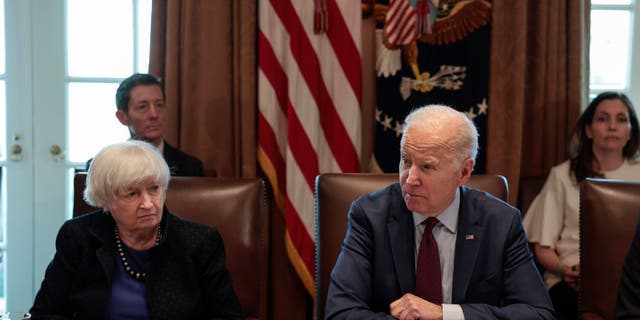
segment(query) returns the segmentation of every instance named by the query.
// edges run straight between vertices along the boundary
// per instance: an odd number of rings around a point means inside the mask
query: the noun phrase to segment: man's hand
[[[391,316],[400,320],[438,320],[442,319],[442,306],[434,304],[410,293],[408,293],[390,304],[390,310]]]

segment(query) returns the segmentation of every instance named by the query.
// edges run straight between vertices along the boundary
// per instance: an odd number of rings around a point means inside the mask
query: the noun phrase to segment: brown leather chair
[[[168,188],[166,204],[171,212],[187,219],[216,227],[223,237],[226,251],[226,264],[232,276],[236,292],[248,319],[267,319],[268,265],[269,250],[268,245],[268,217],[264,182],[260,179],[245,179],[198,177],[172,177]],[[74,180],[74,217],[96,209],[83,202],[82,194],[85,186],[86,173],[77,173]]]
[[[521,177],[520,182],[518,196],[518,202],[517,206],[521,211],[523,218],[531,204],[535,198],[541,191],[546,181],[546,177]]]
[[[354,173],[350,174],[328,173],[317,176],[315,200],[316,208],[316,230],[317,234],[316,265],[316,307],[317,319],[324,319],[324,306],[329,284],[330,274],[341,249],[347,228],[347,216],[351,203],[360,196],[383,188],[388,185],[399,181],[398,174],[372,174]],[[505,201],[508,199],[508,184],[505,177],[498,175],[473,175],[467,185],[474,188],[484,190]]]
[[[614,319],[615,306],[622,267],[626,255],[629,249],[635,230],[636,224],[640,216],[640,182],[598,179],[586,179],[581,186],[580,209],[580,260],[581,272],[580,301],[580,313],[582,319]]]
[[[524,218],[530,206],[533,201],[541,191],[546,181],[546,177],[523,177],[520,179],[517,208],[521,210],[522,217]],[[535,257],[534,253],[534,260],[540,274],[544,274],[545,270],[539,263]],[[534,252],[535,244],[529,243],[530,250],[532,253]]]

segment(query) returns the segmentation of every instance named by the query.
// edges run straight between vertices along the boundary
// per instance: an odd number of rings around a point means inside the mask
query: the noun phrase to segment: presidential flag
[[[386,23],[382,24],[379,33],[381,37],[378,61],[376,124],[376,133],[374,150],[375,162],[383,172],[398,172],[399,148],[404,118],[414,108],[428,104],[445,104],[465,113],[476,125],[480,135],[479,142],[480,148],[474,173],[486,173],[486,131],[489,106],[488,100],[489,54],[491,3],[485,0],[458,0],[438,1],[416,0],[392,0],[388,2]],[[390,41],[387,30],[393,6],[400,6],[397,1],[404,2],[403,9],[408,3],[416,13],[416,27],[417,40],[394,46]],[[405,29],[401,26],[393,26],[394,29]],[[413,22],[407,20],[409,24],[413,27]]]

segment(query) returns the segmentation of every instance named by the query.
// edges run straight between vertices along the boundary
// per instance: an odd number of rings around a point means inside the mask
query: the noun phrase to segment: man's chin
[[[410,211],[417,212],[419,212],[425,207],[414,198],[410,198],[410,199],[405,198],[405,203],[407,207]]]

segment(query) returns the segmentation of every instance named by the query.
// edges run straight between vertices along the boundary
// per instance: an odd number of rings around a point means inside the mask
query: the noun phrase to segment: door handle
[[[11,146],[10,155],[10,157],[9,155],[10,160],[17,162],[22,160],[23,158],[23,149],[21,145],[19,144],[15,144]]]
[[[56,162],[58,162],[64,160],[65,156],[65,154],[61,147],[59,145],[55,144],[49,148],[49,152],[51,153],[52,159]]]

